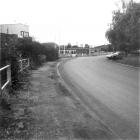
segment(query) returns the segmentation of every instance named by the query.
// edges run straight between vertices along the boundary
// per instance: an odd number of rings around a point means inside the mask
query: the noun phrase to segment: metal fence
[[[1,68],[0,69],[0,94],[6,86],[11,83],[11,66],[9,65],[7,65]],[[6,71],[6,77],[5,78],[7,79],[4,79],[4,84],[3,81],[2,83],[3,79],[2,75],[3,77],[2,72],[5,71]]]

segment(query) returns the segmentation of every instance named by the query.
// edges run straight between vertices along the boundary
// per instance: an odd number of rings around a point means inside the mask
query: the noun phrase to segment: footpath
[[[13,97],[10,102],[12,105],[12,111],[2,111],[4,112],[0,120],[1,125],[0,128],[0,139],[3,140],[113,140],[114,138],[111,132],[102,124],[96,119],[91,116],[78,100],[74,98],[70,91],[64,86],[60,78],[57,74],[57,62],[48,62],[41,67],[36,70],[32,71],[28,81],[24,86],[24,88],[18,92],[17,96]]]

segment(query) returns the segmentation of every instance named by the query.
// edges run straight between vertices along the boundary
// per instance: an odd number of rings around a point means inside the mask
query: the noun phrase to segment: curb
[[[57,73],[60,78],[62,81],[62,82],[64,85],[68,90],[69,91],[71,92],[73,97],[77,99],[75,100],[78,100],[81,104],[87,111],[92,117],[96,117],[94,116],[96,115],[97,118],[95,118],[99,120],[97,121],[99,121],[105,126],[106,126],[106,127],[113,135],[117,137],[117,140],[122,140],[124,139],[120,138],[120,136],[109,127],[105,124],[105,122],[99,118],[96,114],[94,115],[93,114],[93,113],[82,101],[79,97],[73,94],[73,92],[64,80],[61,75],[59,71],[59,67],[61,63],[60,61],[57,65]]]

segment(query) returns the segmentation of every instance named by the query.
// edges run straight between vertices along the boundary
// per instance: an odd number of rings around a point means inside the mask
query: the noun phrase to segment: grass
[[[140,67],[140,59],[139,55],[133,55],[129,54],[128,56],[123,58],[124,59],[119,60],[115,60],[118,62],[124,64],[130,65],[131,66]]]

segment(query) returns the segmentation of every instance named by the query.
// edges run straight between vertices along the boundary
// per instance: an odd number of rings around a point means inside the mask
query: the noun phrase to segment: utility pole
[[[64,46],[64,56],[65,54],[65,44]]]
[[[89,57],[90,55],[90,45],[89,47]]]
[[[59,46],[58,51],[60,57],[60,43]]]

